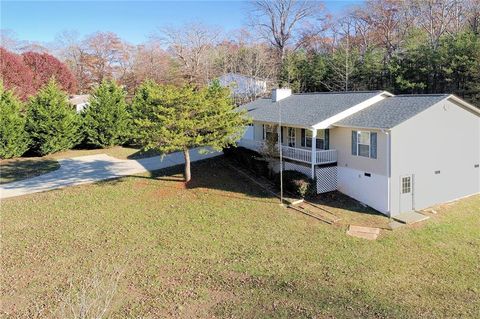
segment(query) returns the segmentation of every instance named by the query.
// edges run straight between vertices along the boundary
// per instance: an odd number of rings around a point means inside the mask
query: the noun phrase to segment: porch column
[[[283,129],[281,125],[278,125],[277,130],[277,143],[279,155],[281,160],[280,163],[280,170],[284,171],[283,170],[283,154],[281,137],[282,135],[282,129]]]
[[[312,136],[311,155],[311,178],[314,179],[315,177],[315,172],[316,154],[316,141],[317,131],[316,129],[312,129]]]

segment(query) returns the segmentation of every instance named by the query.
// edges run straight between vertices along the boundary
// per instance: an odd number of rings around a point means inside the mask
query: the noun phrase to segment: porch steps
[[[297,205],[291,205],[288,207],[292,209],[314,218],[328,224],[333,224],[341,220],[341,219],[329,211],[323,208],[319,205],[306,201],[304,201]]]
[[[347,234],[353,237],[355,237],[370,240],[376,240],[377,238],[380,233],[380,229],[378,228],[369,227],[361,226],[350,225],[347,231]]]

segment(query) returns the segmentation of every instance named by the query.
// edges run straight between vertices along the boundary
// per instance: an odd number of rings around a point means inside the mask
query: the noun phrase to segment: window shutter
[[[329,149],[329,129],[325,129],[324,136],[325,136],[324,141],[324,149],[327,150]]]
[[[301,146],[304,147],[305,147],[305,129],[301,129]]]
[[[281,143],[284,143],[284,127],[281,126],[280,128],[281,136]]]
[[[352,155],[357,155],[357,140],[358,136],[357,135],[357,131],[352,131],[351,146],[351,151]]]
[[[265,130],[265,124],[262,124],[262,140],[266,139]]]
[[[377,157],[377,133],[375,132],[371,132],[370,135],[370,157],[376,159]]]

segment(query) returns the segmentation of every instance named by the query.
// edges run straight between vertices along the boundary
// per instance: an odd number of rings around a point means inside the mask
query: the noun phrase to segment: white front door
[[[413,175],[405,175],[400,177],[400,212],[405,212],[412,211],[413,209]]]

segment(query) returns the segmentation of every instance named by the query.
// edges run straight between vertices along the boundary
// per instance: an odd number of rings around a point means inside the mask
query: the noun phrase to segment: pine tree
[[[78,143],[81,135],[80,129],[80,119],[73,108],[68,102],[66,94],[60,90],[53,78],[49,83],[38,92],[29,102],[27,116],[27,129],[32,139],[32,150],[39,155],[44,155],[72,148]]]
[[[18,157],[24,154],[28,149],[30,141],[27,133],[25,130],[25,125],[26,121],[24,116],[22,113],[22,104],[11,90],[5,90],[1,81],[0,82],[0,158],[4,159],[7,158]]]
[[[129,115],[127,109],[127,105],[125,100],[126,92],[113,81],[103,81],[96,89],[89,101],[89,105],[83,114],[83,130],[85,135],[86,143],[101,147],[110,147],[115,145],[119,145],[125,142],[129,134]]]
[[[141,85],[134,98],[133,107],[138,141],[147,149],[154,149],[164,154],[175,151],[183,151],[185,159],[185,182],[189,182],[191,178],[189,149],[197,147],[210,147],[215,150],[220,150],[224,147],[233,144],[242,136],[247,121],[244,113],[235,111],[230,96],[229,90],[221,87],[218,82],[214,82],[210,87],[198,90],[188,86],[179,88],[172,86],[163,86],[152,82],[148,81]]]

